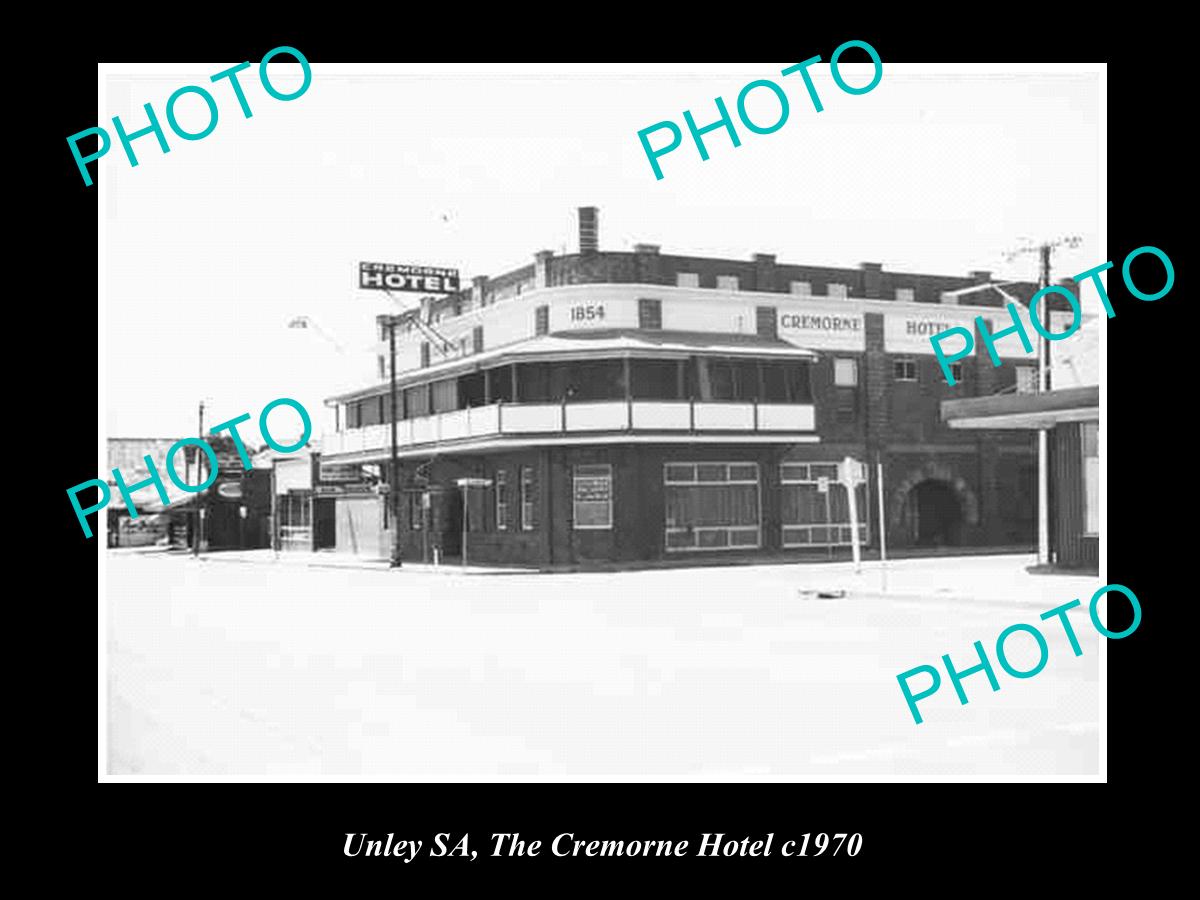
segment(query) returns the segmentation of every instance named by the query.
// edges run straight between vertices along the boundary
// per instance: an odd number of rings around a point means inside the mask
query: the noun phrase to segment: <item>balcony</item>
[[[466,449],[499,439],[540,437],[539,443],[563,442],[564,437],[573,442],[588,436],[609,436],[625,434],[641,440],[744,436],[749,439],[812,440],[815,427],[814,405],[743,402],[643,400],[614,400],[610,401],[558,403],[501,403],[458,410],[397,422],[397,447],[408,455],[453,447]],[[390,423],[324,435],[323,454],[326,458],[338,455],[385,457],[390,450]]]

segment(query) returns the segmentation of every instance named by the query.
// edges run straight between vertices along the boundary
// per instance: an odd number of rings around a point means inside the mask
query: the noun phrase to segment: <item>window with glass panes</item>
[[[1084,482],[1085,534],[1096,535],[1099,531],[1100,500],[1098,434],[1098,422],[1081,423],[1081,437],[1083,460]]]
[[[424,498],[428,495],[421,493],[414,492],[406,494],[407,498],[409,517],[409,529],[413,531],[419,531],[423,530],[424,515]]]
[[[894,379],[897,381],[917,381],[918,377],[917,364],[915,359],[911,358],[900,358],[894,360],[893,367]]]
[[[520,472],[521,529],[525,531],[535,530],[537,526],[536,487],[535,469],[530,466],[521,466]]]
[[[821,547],[850,545],[852,539],[847,488],[837,481],[837,462],[824,463],[783,463],[780,470],[781,487],[782,544],[786,547]],[[869,511],[866,484],[857,486],[857,509],[859,517],[860,540],[864,543],[868,540]]]
[[[496,514],[495,521],[497,530],[508,530],[508,495],[507,476],[505,470],[497,470],[495,480],[495,490]]]
[[[756,463],[729,462],[683,462],[664,464],[665,512],[665,544],[667,552],[718,549],[758,548],[761,544],[759,471]]]

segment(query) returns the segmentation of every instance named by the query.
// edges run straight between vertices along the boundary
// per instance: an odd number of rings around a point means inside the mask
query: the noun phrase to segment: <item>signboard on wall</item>
[[[573,295],[553,298],[548,313],[548,331],[553,332],[622,328],[635,328],[639,325],[636,299],[607,297],[597,292],[573,292]]]
[[[783,310],[779,311],[778,330],[780,336],[800,346],[813,348],[861,351],[865,350],[865,317],[862,313],[828,312],[805,310]]]
[[[886,314],[884,326],[885,350],[890,353],[905,353],[933,355],[933,346],[930,339],[934,335],[954,327],[964,327],[974,335],[974,313],[948,313],[939,309],[924,313],[900,314]],[[947,341],[944,349],[948,353],[959,348],[959,342],[952,343]],[[1002,341],[998,348],[1003,349]]]
[[[324,483],[348,483],[365,482],[366,478],[362,464],[340,464],[328,463],[321,459],[319,463],[319,482]]]
[[[460,290],[459,270],[454,269],[403,264],[389,264],[373,262],[360,262],[359,287],[363,289],[388,290],[407,292],[427,293],[452,293]]]

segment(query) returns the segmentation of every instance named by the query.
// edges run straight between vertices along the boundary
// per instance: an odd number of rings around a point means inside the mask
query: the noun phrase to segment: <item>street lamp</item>
[[[1038,563],[1045,566],[1049,561],[1048,468],[1048,431],[1044,427],[1038,429]],[[943,293],[942,297],[956,297],[988,289],[994,289],[1009,303],[1019,304],[1022,302],[1002,288],[1018,283],[1017,282],[992,282]],[[1046,377],[1048,341],[1039,334],[1037,349],[1038,372],[1035,394],[1049,389]]]

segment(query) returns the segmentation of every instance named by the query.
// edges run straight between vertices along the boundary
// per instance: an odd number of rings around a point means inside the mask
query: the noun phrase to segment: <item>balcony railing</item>
[[[815,429],[814,405],[745,402],[642,400],[616,400],[612,401],[556,403],[497,403],[404,420],[397,423],[397,446],[405,448],[495,436],[606,433],[779,433],[809,433]],[[325,455],[371,452],[390,447],[390,423],[352,429],[324,436]]]

